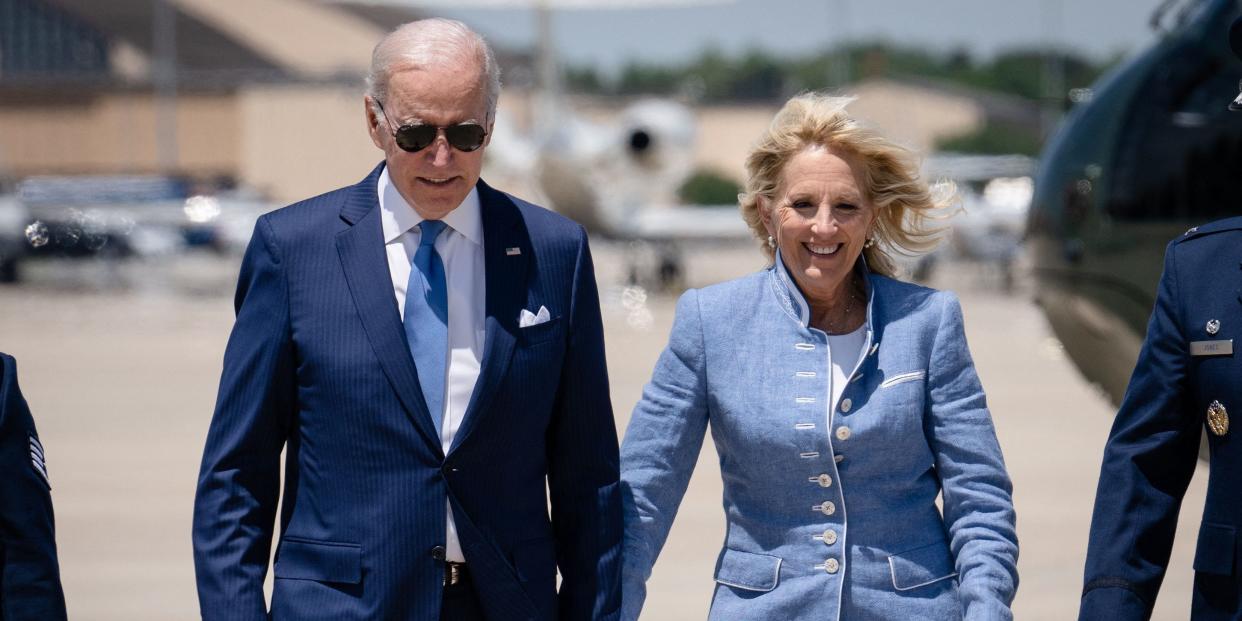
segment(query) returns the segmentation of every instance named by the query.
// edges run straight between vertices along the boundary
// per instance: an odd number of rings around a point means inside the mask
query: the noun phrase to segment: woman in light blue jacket
[[[749,176],[741,210],[775,264],[750,276],[687,293],[679,301],[670,340],[632,416],[621,453],[626,520],[623,619],[636,619],[645,599],[645,586],[685,491],[708,424],[720,458],[727,532],[715,571],[711,620],[1005,620],[1017,587],[1017,545],[1010,482],[964,335],[960,306],[955,295],[897,281],[886,249],[925,250],[936,238],[928,223],[950,200],[933,197],[910,154],[848,117],[844,99],[810,94],[787,102],[746,162]]]

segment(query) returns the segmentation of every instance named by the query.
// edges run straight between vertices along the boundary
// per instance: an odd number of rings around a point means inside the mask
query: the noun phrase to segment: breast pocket
[[[554,317],[547,321],[542,323],[530,326],[519,328],[518,332],[521,342],[528,346],[533,346],[555,340],[562,334],[562,324],[561,317]]]
[[[906,383],[920,381],[926,379],[926,371],[922,370],[898,373],[888,377],[880,384],[879,389],[886,389],[894,386]]]

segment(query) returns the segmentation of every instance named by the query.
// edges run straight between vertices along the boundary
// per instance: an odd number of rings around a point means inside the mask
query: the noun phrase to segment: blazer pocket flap
[[[1235,542],[1236,532],[1234,526],[1208,523],[1203,523],[1200,528],[1193,565],[1194,570],[1200,572],[1223,575],[1232,575],[1235,552]]]
[[[889,561],[892,580],[895,589],[901,591],[913,589],[956,576],[954,561],[947,544],[942,541],[889,556]]]
[[[777,586],[782,558],[763,554],[747,552],[726,548],[719,558],[715,574],[715,581],[721,584],[747,590],[763,592],[771,591]]]
[[[361,546],[357,544],[315,541],[292,539],[285,539],[281,544],[274,566],[274,577],[289,579],[301,579],[344,584],[358,584],[361,580]]]

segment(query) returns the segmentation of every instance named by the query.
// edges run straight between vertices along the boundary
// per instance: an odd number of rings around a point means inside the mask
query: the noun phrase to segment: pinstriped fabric
[[[237,296],[238,317],[226,354],[219,398],[204,454],[195,511],[194,538],[201,608],[205,619],[266,619],[261,586],[273,534],[281,445],[289,443],[271,614],[273,619],[438,619],[442,569],[430,551],[444,543],[446,498],[451,503],[464,551],[490,619],[609,619],[619,607],[620,504],[616,494],[617,446],[608,394],[598,302],[585,234],[576,223],[480,185],[484,221],[487,335],[481,375],[453,449],[444,456],[422,399],[388,274],[374,192],[377,170],[361,183],[263,216],[244,260]],[[519,310],[547,306],[554,320],[532,328],[517,328]],[[552,489],[553,514],[548,516],[545,480]],[[555,578],[558,564],[564,579],[558,596]],[[504,250],[522,247],[516,258]]]

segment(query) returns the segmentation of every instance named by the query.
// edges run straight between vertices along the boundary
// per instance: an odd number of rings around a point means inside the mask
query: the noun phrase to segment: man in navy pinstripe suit
[[[456,21],[427,20],[403,25],[375,48],[364,105],[369,131],[386,160],[361,182],[260,217],[243,263],[235,301],[237,320],[227,347],[217,404],[206,443],[195,506],[193,536],[201,612],[205,619],[613,620],[618,613],[621,534],[616,434],[609,400],[599,303],[585,231],[572,221],[488,187],[479,177],[499,93],[499,74],[491,51],[480,37]],[[278,500],[282,503],[270,612],[263,595]],[[286,452],[282,495],[280,453]]]

